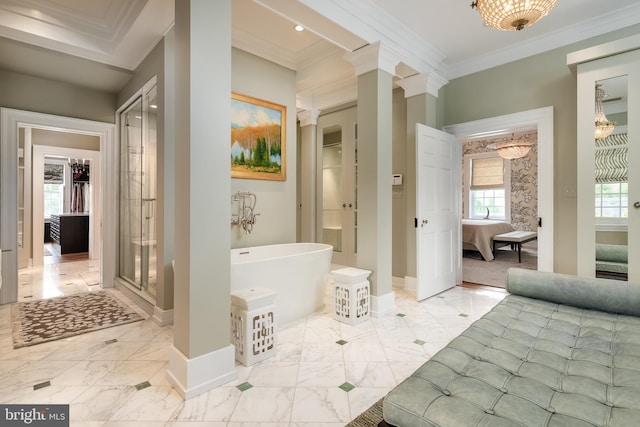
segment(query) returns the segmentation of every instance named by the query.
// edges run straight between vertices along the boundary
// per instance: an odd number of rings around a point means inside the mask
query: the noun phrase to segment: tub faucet
[[[238,214],[232,214],[231,225],[238,225],[248,234],[250,234],[255,223],[256,216],[260,214],[255,213],[255,206],[257,201],[257,197],[254,193],[237,191],[232,198],[232,202],[238,202]]]

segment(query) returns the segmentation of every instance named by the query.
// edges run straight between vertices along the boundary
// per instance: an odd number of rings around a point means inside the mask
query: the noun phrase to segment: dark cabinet
[[[65,214],[61,215],[51,215],[50,235],[53,241],[60,245],[60,253],[63,254],[83,252],[88,252],[89,244],[89,215],[85,214]]]

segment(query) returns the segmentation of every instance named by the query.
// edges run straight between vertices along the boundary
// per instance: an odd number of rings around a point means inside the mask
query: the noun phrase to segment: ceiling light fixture
[[[511,138],[506,141],[493,143],[486,146],[487,148],[495,150],[499,156],[505,159],[514,159],[521,158],[527,155],[534,144],[533,142],[529,140],[529,134],[525,135],[521,138],[515,139],[513,133]]]
[[[607,119],[604,113],[602,101],[606,95],[600,83],[596,83],[595,90],[595,139],[600,140],[605,138],[609,136],[613,131],[615,127],[615,122],[612,122]]]
[[[471,7],[477,9],[483,20],[490,27],[500,30],[521,30],[526,27],[531,25],[548,14],[551,9],[557,4],[558,0],[476,0],[471,3]]]
[[[298,24],[293,28],[298,32],[300,32],[304,31],[304,27],[302,25]]]

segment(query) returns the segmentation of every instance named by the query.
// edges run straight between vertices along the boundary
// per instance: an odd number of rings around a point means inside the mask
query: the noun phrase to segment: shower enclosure
[[[155,302],[156,286],[156,175],[157,162],[156,137],[157,123],[156,86],[154,81],[144,87],[139,96],[132,101],[120,114],[120,177],[119,220],[119,277],[140,291],[143,296]]]

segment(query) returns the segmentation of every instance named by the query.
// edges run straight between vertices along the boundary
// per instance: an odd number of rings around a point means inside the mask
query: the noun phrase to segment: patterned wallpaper
[[[511,160],[511,223],[516,230],[531,231],[537,231],[538,203],[538,147],[536,143],[527,155],[523,158]],[[497,137],[467,141],[463,142],[462,154],[474,154],[490,151],[486,146],[495,142],[503,141],[506,137]],[[534,141],[537,141],[537,132],[527,132]],[[515,138],[522,136],[526,133],[515,133]]]

